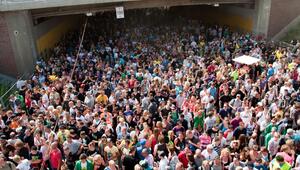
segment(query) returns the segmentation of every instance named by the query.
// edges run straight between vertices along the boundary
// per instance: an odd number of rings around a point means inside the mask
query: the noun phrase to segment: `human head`
[[[87,159],[87,155],[83,153],[84,154],[81,154],[79,158],[82,163],[85,163]]]

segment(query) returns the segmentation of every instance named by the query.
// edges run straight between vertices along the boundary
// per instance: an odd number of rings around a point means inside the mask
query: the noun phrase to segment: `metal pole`
[[[85,22],[83,31],[79,46],[79,47],[76,58],[73,68],[71,73],[70,80],[72,80],[75,69],[77,64],[78,60],[82,45],[85,33],[87,23],[88,19],[88,17],[86,17],[86,21]]]

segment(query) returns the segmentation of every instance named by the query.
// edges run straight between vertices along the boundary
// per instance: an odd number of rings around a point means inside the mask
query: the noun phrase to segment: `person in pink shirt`
[[[201,144],[201,148],[204,149],[205,149],[207,145],[211,144],[211,138],[205,131],[199,138]]]
[[[280,155],[281,156],[283,157],[285,161],[289,163],[291,165],[293,165],[294,161],[294,155],[292,151],[288,145],[282,145],[281,150],[280,148],[280,152],[278,152],[276,156]]]

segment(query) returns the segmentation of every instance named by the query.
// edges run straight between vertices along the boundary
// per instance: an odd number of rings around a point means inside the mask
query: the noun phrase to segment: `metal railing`
[[[0,93],[2,93],[0,97],[0,103],[2,107],[2,108],[6,108],[8,106],[9,100],[10,95],[16,92],[17,91],[17,87],[16,86],[18,81],[23,79],[27,77],[28,73],[27,74],[23,74],[20,78],[15,81],[13,81],[6,79],[1,79],[0,81],[0,85],[1,83],[2,87],[4,90],[4,91]]]

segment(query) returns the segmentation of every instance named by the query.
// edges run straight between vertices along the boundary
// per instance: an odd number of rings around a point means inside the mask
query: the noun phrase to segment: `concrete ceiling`
[[[220,4],[254,4],[254,0],[98,0],[97,3],[88,3],[90,2],[94,2],[97,0],[83,0],[87,3],[83,4],[83,3],[78,4],[74,3],[72,5],[66,4],[61,6],[57,6],[57,5],[53,7],[49,6],[46,8],[35,8],[31,10],[32,15],[35,19],[43,17],[57,16],[64,15],[79,14],[83,14],[89,12],[93,12],[110,11],[115,10],[115,6],[123,6],[125,10],[132,9],[150,8],[161,7],[181,6],[192,5],[212,5],[217,3]],[[63,0],[62,2],[68,2],[71,0]],[[80,0],[72,0],[77,2],[82,1]]]

